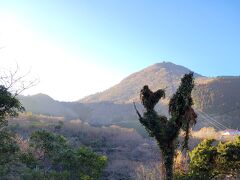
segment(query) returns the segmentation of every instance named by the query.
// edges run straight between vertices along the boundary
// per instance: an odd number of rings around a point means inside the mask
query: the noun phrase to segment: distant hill
[[[57,101],[53,99],[49,96],[45,94],[37,94],[32,96],[18,96],[21,102],[27,111],[33,112],[35,114],[41,114],[51,116],[59,116],[69,120],[74,119],[81,119],[82,121],[86,121],[94,125],[110,124],[113,122],[128,121],[131,115],[132,120],[135,114],[132,108],[132,104],[117,104],[110,102],[87,103],[71,102],[63,102]]]
[[[24,107],[25,107],[26,111],[30,111],[36,114],[42,114],[50,116],[61,116],[66,118],[67,119],[74,119],[76,118],[87,119],[90,111],[91,110],[82,104],[77,102],[63,102],[57,101],[45,94],[35,94],[37,95],[29,96],[19,96],[19,98]]]
[[[118,84],[100,93],[95,94],[84,98],[79,101],[85,103],[91,103],[95,102],[108,101],[118,103],[131,103],[134,101],[139,101],[139,93],[141,89],[144,85],[148,84],[151,89],[154,90],[167,87],[167,95],[169,96],[175,91],[178,86],[180,82],[181,77],[185,74],[192,71],[182,66],[176,65],[170,62],[164,62],[162,63],[158,63],[148,67],[138,72],[132,74],[124,79]],[[200,74],[195,73],[195,77],[202,77]]]
[[[77,102],[59,102],[46,95],[40,94],[33,96],[20,97],[21,101],[26,108],[26,109],[35,113],[59,116],[63,116],[68,119],[75,118],[79,118],[92,124],[98,125],[117,124],[134,124],[138,123],[137,118],[132,105],[132,102],[139,102],[139,93],[142,87],[147,84],[153,90],[167,87],[166,90],[167,98],[159,103],[158,110],[167,115],[167,105],[169,98],[174,93],[180,82],[181,77],[186,73],[192,72],[189,69],[169,62],[163,62],[148,67],[125,78],[118,84],[100,93],[94,94],[84,98]],[[195,79],[196,85],[193,94],[195,105],[195,107],[199,114],[199,120],[198,127],[212,125],[211,118],[229,127],[240,127],[239,123],[240,115],[240,98],[239,94],[240,90],[240,77],[220,77],[208,78],[195,73]],[[207,113],[207,115],[201,113]],[[140,104],[138,107],[141,108]]]

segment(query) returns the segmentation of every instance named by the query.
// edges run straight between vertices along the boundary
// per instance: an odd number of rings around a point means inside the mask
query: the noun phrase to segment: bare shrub
[[[146,165],[145,165],[141,163],[137,168],[136,166],[135,173],[135,179],[138,180],[159,180],[164,179],[163,164],[161,163],[149,163]]]
[[[220,139],[221,135],[220,132],[216,131],[213,127],[204,127],[202,128],[198,131],[194,131],[193,130],[192,135],[194,138],[203,139]]]

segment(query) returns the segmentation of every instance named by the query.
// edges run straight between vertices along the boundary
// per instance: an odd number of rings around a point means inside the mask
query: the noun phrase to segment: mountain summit
[[[167,97],[175,91],[178,86],[180,82],[181,77],[185,74],[191,72],[191,70],[179,65],[174,64],[170,62],[161,62],[163,63],[158,63],[150,66],[138,72],[132,74],[124,79],[118,84],[100,93],[88,96],[79,101],[85,103],[91,103],[104,101],[108,101],[118,103],[129,103],[133,101],[139,101],[139,93],[142,87],[147,84],[152,90],[156,90],[162,88],[166,88]],[[195,77],[202,77],[198,74],[195,74]]]

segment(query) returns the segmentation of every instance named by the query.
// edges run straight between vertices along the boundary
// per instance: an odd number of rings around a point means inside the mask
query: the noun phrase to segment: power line
[[[223,128],[217,124],[213,122],[206,117],[202,114],[200,114],[202,118],[202,119],[206,121],[217,129],[220,130],[224,129]]]
[[[218,124],[222,127],[226,129],[228,129],[228,127],[214,119],[214,118],[205,113],[201,111],[199,111],[213,121]]]
[[[204,120],[208,122],[208,123],[212,125],[219,130],[221,130],[226,129],[216,123],[212,121],[208,118],[205,116],[203,115],[205,114],[200,113],[200,114],[203,119]]]
[[[221,130],[226,129],[224,128],[215,122],[213,122],[208,118],[205,116],[204,115],[204,114],[199,111],[198,112],[199,114],[202,118],[201,119],[208,123],[209,124],[210,124],[215,128],[219,130]]]

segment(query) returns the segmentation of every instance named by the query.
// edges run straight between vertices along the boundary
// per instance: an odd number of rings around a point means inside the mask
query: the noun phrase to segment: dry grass
[[[135,179],[138,180],[159,180],[164,179],[163,176],[164,172],[163,171],[164,167],[163,169],[163,164],[159,163],[150,163],[146,165],[140,164],[140,165],[136,167],[135,172]]]
[[[202,128],[198,131],[192,131],[192,136],[193,138],[202,139],[200,140],[205,139],[213,139],[220,140],[221,138],[221,133],[220,131],[216,131],[214,128],[210,127],[205,127],[203,128]]]

